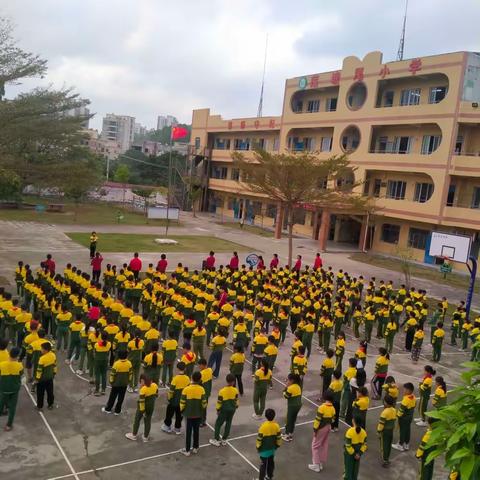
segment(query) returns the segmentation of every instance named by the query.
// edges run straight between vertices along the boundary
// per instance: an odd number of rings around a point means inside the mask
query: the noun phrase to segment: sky
[[[96,114],[89,125],[100,130],[102,117],[107,113],[135,116],[138,122],[150,128],[154,128],[158,114],[172,114],[182,122],[191,123],[192,108],[210,108],[212,113],[228,118],[257,115],[267,32],[268,48],[263,115],[277,115],[281,113],[285,80],[292,77],[341,68],[343,57],[355,55],[361,58],[370,51],[381,50],[385,61],[395,60],[400,37],[405,0],[221,0],[184,0],[180,2],[159,0],[5,0],[0,5],[0,15],[12,20],[20,46],[48,60],[49,70],[45,79],[33,79],[7,89],[7,98],[36,86],[50,84],[55,87],[73,86],[82,97],[91,100],[90,110]],[[410,0],[405,47],[405,58],[463,50],[480,51],[478,27],[480,16],[480,0]]]

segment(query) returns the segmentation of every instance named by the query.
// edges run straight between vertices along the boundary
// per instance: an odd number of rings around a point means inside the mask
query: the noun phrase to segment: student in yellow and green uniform
[[[122,321],[120,326],[120,330],[116,333],[113,339],[113,349],[116,360],[120,352],[128,350],[128,343],[132,337],[128,331],[128,325],[126,321]]]
[[[108,340],[108,335],[106,332],[102,332],[99,340],[95,344],[93,348],[93,358],[95,382],[95,390],[94,395],[96,396],[105,395],[107,380],[107,372],[109,361],[109,356],[111,348],[111,344]]]
[[[69,327],[72,320],[72,313],[61,308],[56,317],[56,339],[57,343],[56,345],[56,349],[59,354],[63,346],[63,351],[66,352],[68,347],[68,337]]]
[[[421,443],[416,452],[416,458],[420,460],[420,471],[419,480],[432,480],[434,472],[434,460],[433,460],[427,464],[426,461],[429,455],[435,448],[435,446],[427,447],[431,434],[431,430],[433,419],[429,417],[427,421],[429,426],[422,438]]]
[[[309,358],[311,354],[311,349],[313,337],[315,330],[314,320],[312,317],[308,317],[304,326],[302,330],[302,336],[301,340],[304,346],[305,346],[307,358]]]
[[[234,352],[230,358],[229,367],[230,365],[230,373],[235,376],[235,381],[234,386],[238,387],[239,392],[242,397],[244,392],[243,385],[242,377],[245,361],[245,356],[244,352],[243,347],[239,345],[234,345]]]
[[[320,375],[323,379],[322,386],[322,396],[326,391],[330,384],[332,375],[335,368],[335,363],[333,359],[334,353],[333,349],[326,349],[326,357],[323,361],[321,366]]]
[[[361,307],[360,305],[356,305],[353,312],[352,319],[353,327],[352,325],[354,335],[356,339],[360,338],[360,327],[363,321],[363,316],[362,312]]]
[[[418,426],[427,426],[426,419],[426,413],[428,406],[429,401],[432,388],[433,378],[436,372],[429,364],[424,367],[424,375],[422,380],[419,386],[420,399],[419,404],[419,409],[420,417],[414,419],[414,420]]]
[[[206,409],[207,404],[204,387],[201,384],[201,372],[195,371],[192,376],[192,383],[185,387],[182,392],[180,400],[180,409],[183,415],[186,419],[186,447],[180,451],[183,455],[188,456],[192,453],[197,454],[199,447],[199,432],[204,410]]]
[[[392,319],[390,319],[386,325],[384,330],[385,342],[385,347],[388,353],[392,353],[393,349],[394,339],[396,334],[398,330],[398,326],[396,322]]]
[[[192,339],[193,351],[195,355],[197,360],[200,359],[205,358],[204,351],[206,336],[206,329],[203,325],[202,321],[198,321],[197,324],[192,333]]]
[[[89,383],[94,385],[94,363],[95,345],[101,338],[101,332],[99,327],[95,328],[90,326],[88,333],[87,350],[87,369],[89,377]]]
[[[345,351],[345,347],[346,343],[345,338],[345,333],[341,330],[338,335],[336,340],[335,351],[335,369],[338,370],[342,371],[342,366],[343,358]]]
[[[218,394],[216,406],[217,416],[214,429],[214,438],[209,440],[209,443],[215,446],[227,445],[227,440],[230,433],[231,426],[234,415],[239,405],[238,398],[239,393],[235,385],[235,376],[230,372],[226,377],[226,386],[220,389]],[[221,434],[222,425],[225,425],[223,434]]]
[[[206,339],[207,345],[210,345],[210,343],[212,336],[216,333],[218,321],[220,317],[219,310],[218,306],[214,306],[212,310],[207,316],[206,326],[207,334],[207,338]]]
[[[332,398],[332,403],[335,409],[335,416],[334,420],[332,424],[332,432],[337,432],[339,427],[340,405],[343,388],[342,374],[340,370],[335,370],[333,373],[333,378],[330,383],[329,387],[325,393],[325,397],[327,395]]]
[[[203,358],[198,361],[198,365],[201,376],[201,385],[204,386],[207,405],[211,394],[212,386],[213,372],[211,368],[207,367],[207,360]],[[203,412],[202,419],[202,427],[207,425],[206,421],[207,409],[205,408]]]
[[[417,327],[417,329],[414,335],[413,341],[412,343],[411,358],[413,362],[413,363],[417,363],[420,356],[421,351],[425,334],[424,333],[423,329],[421,327]]]
[[[333,326],[333,323],[330,316],[328,315],[327,315],[322,325],[322,347],[325,352],[329,349],[330,343],[331,334]]]
[[[344,454],[344,480],[357,480],[358,478],[361,456],[367,451],[367,433],[359,424],[362,420],[354,417],[352,420],[353,422],[353,426],[347,430],[345,435]]]
[[[409,449],[411,430],[411,424],[413,420],[414,411],[416,406],[416,401],[414,393],[414,387],[412,383],[408,382],[403,385],[403,397],[399,408],[397,412],[397,416],[400,433],[399,438],[399,442],[396,444],[392,444],[392,448],[401,451],[408,451]]]
[[[387,376],[384,384],[382,387],[382,392],[380,392],[390,396],[394,399],[396,404],[396,402],[399,394],[399,390],[396,384],[395,380],[393,376]]]
[[[24,337],[23,342],[22,348],[19,359],[21,361],[26,353],[26,363],[27,375],[30,380],[35,374],[34,370],[32,374],[32,353],[33,355],[32,343],[39,339],[38,332],[39,323],[33,320],[30,324],[30,333]]]
[[[237,325],[235,325],[233,332],[233,343],[236,345],[241,345],[244,349],[247,348],[250,340],[250,335],[248,331],[247,325],[245,323],[244,318],[239,318]]]
[[[158,345],[160,338],[161,334],[160,334],[159,330],[158,330],[152,326],[151,326],[149,330],[145,333],[144,338],[145,343],[144,348],[144,353],[147,354],[151,352],[154,345]]]
[[[386,395],[383,401],[384,409],[380,415],[377,427],[377,431],[380,441],[381,454],[382,454],[383,467],[388,467],[390,464],[390,457],[393,440],[393,433],[397,418],[397,414],[395,406],[396,400],[389,395]]]
[[[3,413],[4,409],[7,408],[8,412],[7,422],[4,428],[5,432],[12,430],[14,421],[23,371],[23,365],[18,360],[20,349],[16,347],[13,347],[10,352],[7,361],[0,357],[0,413]],[[6,340],[1,340],[0,348],[2,351],[6,351]]]
[[[143,442],[148,442],[151,426],[151,421],[153,414],[156,400],[158,396],[158,385],[143,373],[140,377],[140,384],[139,397],[137,403],[137,409],[135,414],[132,432],[124,435],[130,440],[137,440],[137,436],[142,418],[144,423],[144,432],[142,438]]]
[[[142,359],[142,355],[144,348],[144,341],[140,338],[141,333],[138,329],[135,334],[133,339],[129,341],[127,348],[128,354],[128,358],[132,365],[133,372],[128,390],[130,393],[138,391],[138,384]]]
[[[167,396],[168,401],[165,418],[161,430],[167,433],[172,433],[173,431],[177,434],[181,434],[182,414],[180,407],[180,401],[182,394],[184,388],[190,384],[190,378],[184,373],[185,369],[185,365],[182,361],[177,364],[177,370],[180,372],[172,378]],[[175,420],[174,429],[171,428],[172,420],[175,415]]]
[[[265,402],[268,389],[271,380],[272,374],[268,367],[268,363],[266,360],[262,360],[261,367],[255,372],[254,381],[253,402],[254,410],[254,414],[251,416],[256,419],[261,419],[263,413],[265,408]]]
[[[471,329],[472,330],[473,326],[469,319],[465,319],[464,324],[463,322],[461,331],[462,347],[462,351],[466,351],[468,347],[468,341],[470,334]]]
[[[257,437],[256,444],[257,451],[259,454],[261,462],[259,472],[259,480],[264,480],[267,478],[273,478],[275,466],[274,458],[276,451],[281,445],[281,430],[278,423],[274,422],[275,416],[275,411],[272,409],[267,409],[265,412],[266,421],[260,426]]]
[[[456,341],[459,335],[460,331],[460,323],[462,320],[460,311],[455,311],[453,314],[452,318],[451,327],[451,338],[450,345],[455,346],[457,345],[457,341]]]
[[[275,344],[275,338],[273,335],[269,335],[268,338],[268,343],[264,351],[265,358],[268,362],[269,368],[272,372],[278,355],[278,349],[276,345]]]
[[[145,356],[143,360],[143,371],[145,376],[152,380],[155,384],[159,384],[160,375],[162,368],[163,361],[163,357],[162,353],[159,353],[159,343],[152,345],[150,353]]]
[[[380,346],[379,351],[380,356],[376,359],[374,377],[372,380],[372,385],[374,390],[373,394],[375,399],[380,399],[381,397],[382,388],[388,373],[388,369],[390,361],[390,356],[386,349]]]
[[[436,329],[434,331],[432,340],[433,352],[433,362],[439,362],[441,358],[442,347],[443,341],[445,335],[445,331],[443,329],[443,322],[439,322]]]
[[[345,417],[348,407],[351,403],[352,398],[351,395],[350,380],[356,376],[357,368],[356,370],[357,360],[354,358],[349,358],[349,366],[343,375],[343,388],[341,402],[340,411],[340,415],[343,419]]]
[[[174,338],[174,332],[170,331],[168,333],[168,338],[165,339],[162,344],[163,361],[162,380],[161,386],[165,386],[171,382],[173,377],[173,369],[176,358],[176,355],[178,344],[177,340]]]
[[[437,376],[435,379],[435,385],[434,396],[432,400],[432,404],[435,409],[443,408],[447,403],[447,389],[446,384],[442,376]]]
[[[69,364],[72,359],[78,360],[80,356],[81,333],[85,331],[85,325],[82,319],[82,315],[77,313],[74,321],[70,324],[69,328],[70,332],[69,341],[69,348],[66,363]]]
[[[51,410],[54,408],[54,378],[57,372],[57,367],[56,356],[52,351],[52,346],[48,341],[41,345],[41,354],[36,371],[35,376],[37,399],[36,403],[37,409],[40,412],[43,408],[45,392],[47,395],[47,401],[48,409]]]
[[[288,375],[286,387],[283,392],[283,396],[287,401],[287,414],[285,428],[285,434],[281,436],[284,441],[289,442],[293,440],[293,435],[298,414],[302,406],[302,395],[301,380],[299,375],[292,373]]]
[[[109,397],[106,406],[102,408],[103,412],[108,414],[112,413],[112,410],[115,405],[115,409],[114,411],[115,415],[120,415],[127,388],[130,382],[133,373],[132,368],[132,363],[127,359],[128,353],[124,351],[119,353],[119,359],[114,362],[110,372],[110,380],[111,388]]]
[[[368,409],[370,402],[368,395],[368,389],[365,387],[359,387],[356,393],[357,397],[352,403],[352,412],[353,416],[357,418],[356,424],[364,429],[366,426],[366,417]]]
[[[181,359],[182,362],[185,363],[186,368],[185,369],[185,374],[189,376],[190,377],[192,376],[194,367],[197,359],[196,360],[196,355],[191,351],[191,347],[189,343],[187,342],[183,344],[183,351]]]
[[[369,308],[368,306],[364,315],[365,335],[365,340],[370,344],[373,327],[375,323],[376,317],[374,312],[373,311],[373,307],[369,306]]]

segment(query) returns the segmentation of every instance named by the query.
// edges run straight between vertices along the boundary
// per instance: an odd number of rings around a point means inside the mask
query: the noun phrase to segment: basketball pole
[[[470,313],[471,305],[473,297],[476,277],[477,271],[477,260],[472,256],[470,256],[469,259],[473,265],[466,264],[468,269],[470,273],[470,280],[468,292],[466,302],[466,316],[468,320]]]

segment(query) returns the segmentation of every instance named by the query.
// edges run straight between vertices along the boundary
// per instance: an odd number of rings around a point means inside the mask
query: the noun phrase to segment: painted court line
[[[38,412],[48,430],[54,441],[56,445],[72,473],[68,476],[73,476],[77,480],[79,479],[78,473],[76,472],[67,456],[54,432],[46,419],[43,412]],[[26,385],[23,385],[26,391],[33,403],[36,407],[36,402],[33,396],[30,391]]]

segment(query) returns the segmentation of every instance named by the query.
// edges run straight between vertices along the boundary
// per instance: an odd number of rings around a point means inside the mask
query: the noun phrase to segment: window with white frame
[[[391,199],[400,200],[406,199],[405,198],[406,186],[406,182],[404,181],[389,180],[387,183],[387,188],[386,197]]]
[[[318,112],[320,107],[320,100],[309,100],[307,104],[307,112],[311,113],[316,112]]]
[[[332,148],[332,137],[322,137],[321,142],[321,149],[319,149],[323,152],[330,152]]]
[[[424,182],[420,183],[416,183],[415,187],[414,198],[413,200],[416,202],[423,203],[427,202],[431,197],[432,196],[434,187],[432,183]]]
[[[442,136],[438,135],[424,135],[423,138],[422,143],[421,154],[426,155],[432,154],[438,147],[441,141]]]
[[[429,99],[429,103],[431,104],[438,103],[444,99],[446,95],[448,90],[446,86],[439,86],[437,87],[432,87],[430,88]]]
[[[420,101],[421,88],[412,88],[408,89],[402,90],[401,94],[400,105],[403,106],[415,105],[419,105]]]

